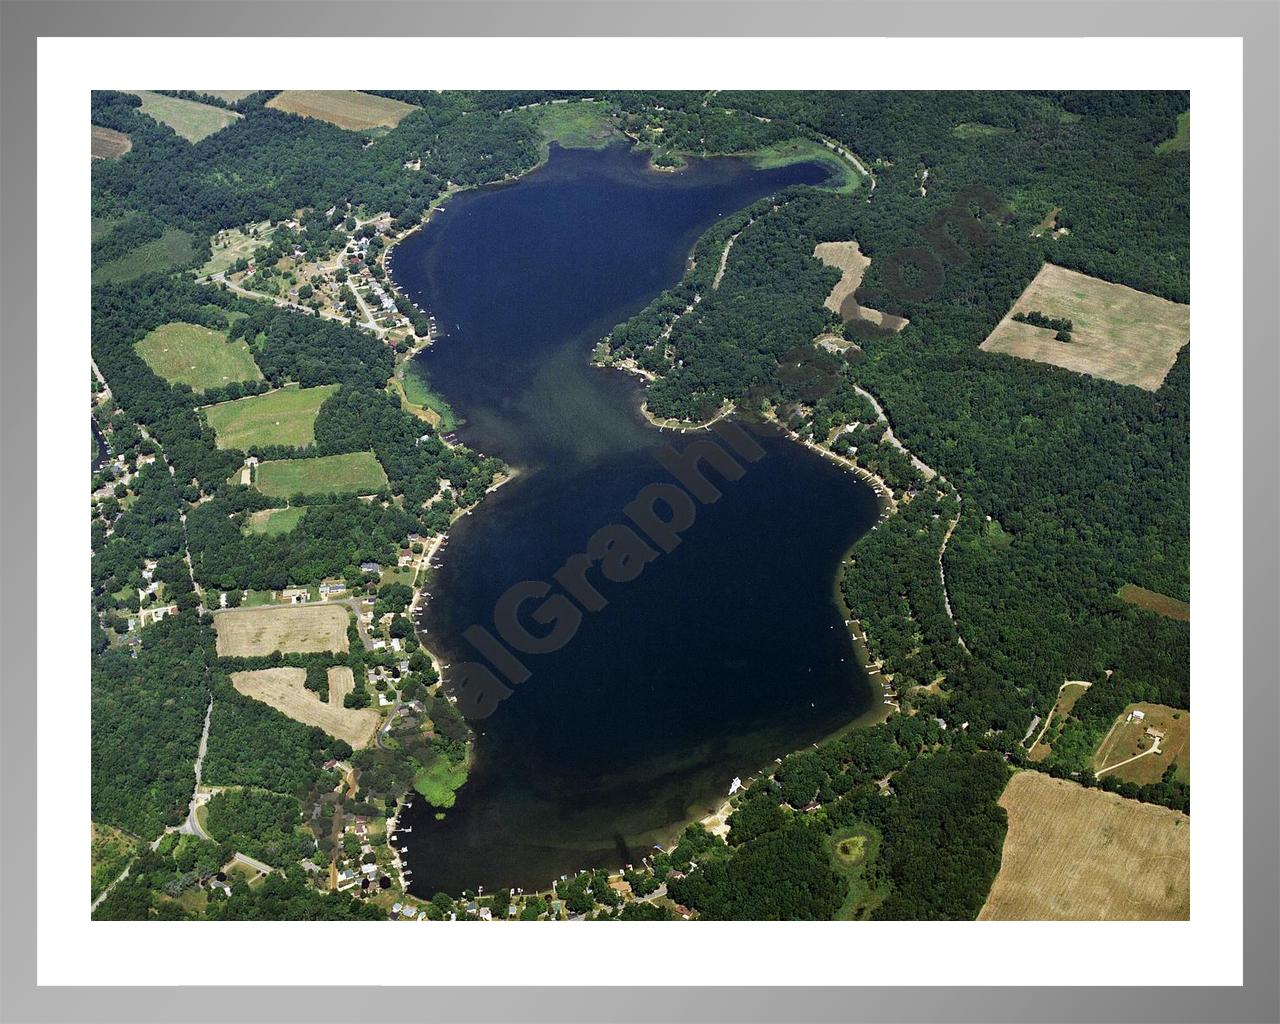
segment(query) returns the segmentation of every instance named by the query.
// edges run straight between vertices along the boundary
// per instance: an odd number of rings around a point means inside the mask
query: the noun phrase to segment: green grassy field
[[[270,461],[261,463],[257,468],[256,487],[267,496],[285,498],[297,494],[366,494],[380,491],[388,485],[386,475],[372,452],[355,452],[345,454],[304,459]]]
[[[241,115],[219,107],[145,91],[133,92],[142,99],[141,111],[159,122],[172,127],[176,133],[194,143],[224,128],[240,119]]]
[[[303,389],[292,385],[259,395],[203,407],[209,423],[216,431],[218,447],[245,450],[254,445],[282,445],[302,447],[313,443],[315,419],[324,401],[338,389],[336,384]]]
[[[174,322],[156,328],[134,345],[135,350],[155,373],[172,383],[186,383],[197,393],[229,383],[261,379],[261,374],[253,359],[247,344],[241,339],[231,342],[225,334],[194,324]]]
[[[745,154],[753,165],[763,170],[808,161],[818,162],[830,168],[833,178],[825,187],[841,193],[849,193],[857,190],[861,183],[861,176],[846,160],[822,144],[808,139],[791,139]]]
[[[982,138],[1000,135],[1010,130],[1008,129],[980,122],[966,122],[954,126],[953,133],[957,138],[966,139]]]
[[[584,148],[599,149],[623,137],[610,123],[610,105],[588,100],[568,103],[548,103],[538,108],[538,125],[545,143],[554,142],[565,148]]]
[[[256,511],[250,514],[246,520],[243,533],[273,536],[289,532],[297,526],[307,512],[307,506],[298,506]]]
[[[1176,131],[1174,136],[1157,144],[1156,151],[1162,154],[1174,152],[1189,151],[1190,145],[1190,111],[1178,115]]]
[[[443,433],[449,433],[457,427],[458,419],[448,402],[431,390],[427,382],[415,365],[411,364],[405,368],[401,381],[407,400],[415,405],[432,410],[440,417],[438,428]]]
[[[94,285],[127,281],[147,273],[167,271],[190,264],[196,258],[195,239],[190,233],[176,228],[167,228],[162,237],[142,245],[116,260],[105,263],[93,270],[90,281]],[[93,231],[99,230],[96,221]]]

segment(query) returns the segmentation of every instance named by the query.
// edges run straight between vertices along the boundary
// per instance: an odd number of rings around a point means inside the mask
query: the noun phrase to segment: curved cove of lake
[[[585,616],[573,640],[556,653],[523,658],[532,675],[488,717],[478,721],[471,777],[443,817],[420,796],[401,815],[403,853],[415,895],[510,886],[536,890],[580,868],[631,863],[722,802],[731,782],[846,725],[872,704],[871,685],[858,666],[832,585],[842,556],[879,515],[873,491],[838,466],[779,435],[756,437],[765,452],[714,504],[702,505],[679,546],[653,561],[630,583],[609,583],[591,575],[608,606]],[[699,435],[661,432],[644,421],[636,379],[589,365],[591,348],[613,327],[680,279],[695,240],[719,218],[790,185],[821,183],[827,171],[811,162],[764,170],[735,159],[696,160],[679,173],[656,173],[643,154],[612,146],[602,151],[553,149],[548,163],[513,183],[458,194],[393,251],[392,273],[401,290],[435,316],[442,336],[409,369],[423,375],[459,416],[458,439],[517,468],[517,476],[453,526],[417,620],[423,641],[448,664],[481,660],[461,634],[475,623],[493,630],[495,601],[515,582],[546,580],[602,526],[625,522],[622,508],[648,484],[672,480],[655,455],[666,444],[681,448]]]

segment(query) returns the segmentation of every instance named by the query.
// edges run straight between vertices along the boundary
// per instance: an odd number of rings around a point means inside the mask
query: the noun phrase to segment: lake
[[[415,895],[509,886],[543,889],[555,878],[588,866],[618,867],[667,842],[685,823],[720,805],[735,774],[744,777],[844,726],[870,707],[872,687],[856,662],[833,586],[841,557],[879,515],[874,492],[841,468],[777,434],[757,436],[766,454],[738,480],[721,484],[722,500],[702,507],[679,547],[653,561],[630,583],[608,583],[593,577],[608,606],[585,617],[573,641],[555,653],[523,658],[533,674],[488,717],[478,721],[472,776],[442,820],[420,796],[402,816]],[[516,467],[518,475],[454,525],[417,623],[425,643],[448,663],[481,660],[461,634],[475,623],[493,629],[495,600],[517,581],[548,579],[597,529],[625,521],[621,509],[648,484],[672,480],[655,455],[667,443],[679,449],[700,435],[660,432],[642,419],[639,381],[589,364],[592,348],[610,329],[680,279],[695,240],[719,218],[790,185],[821,183],[828,172],[812,162],[762,171],[734,158],[698,161],[676,174],[652,171],[643,154],[614,146],[602,151],[553,149],[549,163],[514,183],[461,193],[394,250],[393,276],[405,293],[436,316],[442,335],[413,365],[459,414],[459,440]]]

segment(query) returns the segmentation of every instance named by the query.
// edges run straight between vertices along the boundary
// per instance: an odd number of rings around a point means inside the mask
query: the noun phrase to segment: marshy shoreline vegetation
[[[976,918],[1000,864],[1006,817],[997,802],[1012,771],[1033,768],[1187,811],[1187,786],[1172,778],[1143,787],[1091,775],[1093,735],[1135,700],[1189,709],[1187,627],[1116,598],[1126,584],[1188,600],[1188,350],[1155,394],[976,351],[1045,259],[1183,302],[1189,272],[1185,149],[1186,94],[383,93],[420,108],[377,139],[271,109],[267,92],[222,102],[241,115],[194,147],[118,93],[94,94],[94,123],[129,135],[131,152],[94,165],[95,276],[94,307],[95,411],[113,460],[94,480],[93,822],[138,839],[141,851],[95,912],[99,917],[386,917],[391,899],[331,893],[353,819],[373,832],[348,857],[390,880],[401,906],[429,917],[536,917]],[[596,868],[541,894],[453,894],[427,902],[405,896],[392,841],[396,802],[411,790],[446,808],[465,779],[470,737],[404,613],[412,599],[347,560],[394,565],[403,544],[438,536],[502,476],[497,462],[442,441],[454,414],[404,362],[430,335],[419,313],[406,331],[374,334],[350,320],[327,323],[287,300],[197,284],[182,274],[210,260],[210,236],[251,223],[293,221],[299,245],[328,231],[349,239],[385,213],[373,262],[383,273],[390,246],[458,190],[513,179],[546,161],[550,145],[596,148],[629,138],[660,169],[677,169],[688,156],[739,155],[760,166],[818,159],[834,172],[826,188],[797,188],[725,218],[698,241],[687,278],[611,334],[601,359],[643,374],[651,415],[685,423],[723,411],[776,416],[793,436],[855,461],[892,492],[895,510],[857,544],[841,575],[841,593],[898,701],[884,723],[842,732],[761,772],[732,802],[727,839],[690,824],[674,846],[615,876]],[[382,604],[412,667],[398,691],[417,703],[382,743],[359,752],[234,691],[226,673],[249,665],[216,656],[207,614],[223,597],[318,585],[334,579]],[[318,412],[311,452],[270,443],[223,450],[197,407],[250,394],[238,382],[200,394],[158,376],[132,349],[150,331],[179,322],[245,340],[267,385],[336,386]],[[192,798],[190,772],[209,698],[215,703],[206,778],[273,791],[270,813],[235,808],[251,833],[302,836],[315,852],[205,902],[202,892],[235,850],[174,831]],[[888,263],[971,180],[986,183],[1009,203],[984,246],[967,246],[934,296],[904,300],[889,288]],[[388,483],[364,497],[292,496],[308,512],[283,534],[244,529],[272,500],[239,480],[245,460],[373,452]],[[821,304],[838,274],[811,258],[815,242],[853,238],[873,260],[859,294],[911,323],[900,335],[843,323]],[[1028,761],[1023,731],[1051,706],[1063,679],[1092,679],[1043,764]],[[171,613],[135,629],[144,584],[163,596]],[[828,330],[856,341],[856,361],[808,344]],[[1070,211],[1070,235],[1033,234],[1050,206]],[[372,669],[401,668],[373,652],[353,666],[365,701]],[[1168,527],[1158,551],[1134,524],[1148,514]],[[1064,524],[1081,507],[1095,510],[1088,540]],[[1118,497],[1105,508],[1075,500],[1106,482]],[[1026,162],[1048,148],[1053,172],[1022,178]],[[840,836],[865,838],[863,860],[840,854]],[[893,425],[863,398],[867,387],[884,401]],[[938,469],[939,480],[922,478],[911,452]],[[300,824],[313,805],[324,828]]]

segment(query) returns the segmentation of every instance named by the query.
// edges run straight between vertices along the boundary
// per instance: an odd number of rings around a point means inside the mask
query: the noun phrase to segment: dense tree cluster
[[[311,584],[327,578],[364,579],[358,565],[365,561],[393,564],[404,537],[425,525],[426,520],[394,504],[382,505],[352,497],[329,496],[307,506],[307,513],[292,530],[281,535],[246,533],[242,527],[249,512],[275,504],[255,490],[237,486],[192,509],[188,515],[188,544],[195,578],[203,585],[218,589],[278,590],[291,584]]]
[[[92,820],[117,826],[142,837],[151,837],[185,817],[194,784],[194,762],[209,698],[208,664],[213,660],[214,637],[211,628],[192,612],[183,612],[146,627],[135,658],[125,647],[102,652],[93,659],[91,712]]]
[[[214,711],[211,717],[208,747],[202,773],[204,783],[221,786],[250,786],[301,796],[322,776],[320,767],[327,759],[351,756],[350,746],[319,729],[291,719],[268,705],[244,696],[237,692],[223,673],[213,672]]]
[[[952,737],[930,718],[900,716],[875,729],[855,731],[813,749],[788,756],[774,773],[756,780],[739,800],[731,816],[727,847],[694,825],[686,833],[670,861],[659,866],[654,858],[653,878],[665,878],[671,897],[709,919],[830,919],[847,895],[847,882],[833,867],[826,837],[841,828],[861,823],[873,825],[883,837],[878,860],[866,869],[884,895],[874,916],[890,919],[973,919],[980,909],[999,865],[1006,824],[1004,811],[996,805],[1009,773],[1000,756],[977,751],[971,739]]]
[[[283,867],[307,855],[313,848],[312,841],[298,828],[301,824],[301,807],[296,797],[259,789],[226,789],[214,795],[205,807],[207,830],[217,841],[227,847],[277,867]]]

